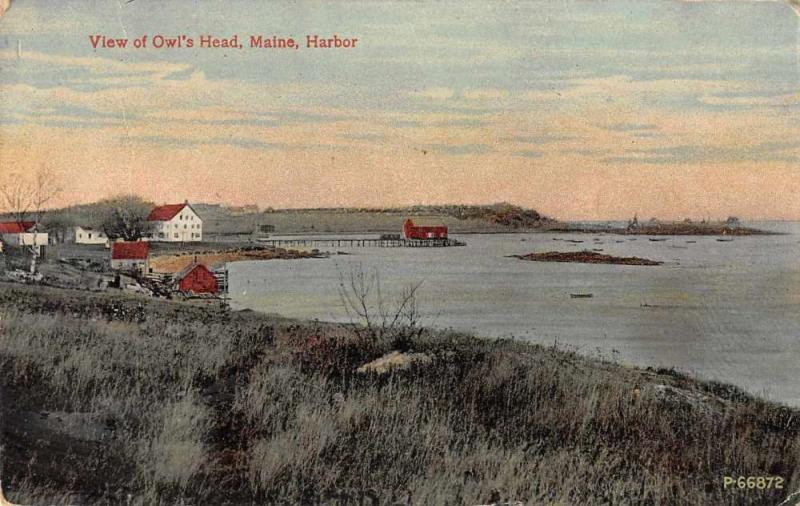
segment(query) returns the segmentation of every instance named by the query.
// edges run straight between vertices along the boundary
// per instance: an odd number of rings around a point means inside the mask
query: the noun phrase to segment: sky
[[[0,178],[25,177],[44,167],[54,172],[64,190],[55,205],[91,202],[122,193],[137,193],[155,202],[218,202],[279,208],[511,202],[563,219],[624,219],[634,215],[669,219],[738,216],[745,219],[800,219],[800,19],[785,2],[702,1],[380,2],[114,1],[54,3],[44,0],[16,0],[0,23]],[[359,40],[349,49],[306,49],[306,34],[335,35]],[[250,35],[292,37],[301,42],[300,50],[247,48]],[[144,48],[92,48],[90,35],[134,39],[147,34],[150,45]],[[157,35],[186,35],[195,40],[195,48],[154,48],[151,41]],[[197,48],[203,33],[226,39],[238,34],[244,48]]]

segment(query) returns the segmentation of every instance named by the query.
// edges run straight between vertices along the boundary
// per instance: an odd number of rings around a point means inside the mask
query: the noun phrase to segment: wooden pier
[[[467,245],[463,242],[452,239],[399,239],[376,238],[295,238],[273,239],[263,238],[256,240],[261,244],[278,247],[382,247],[386,248],[407,247],[421,248],[428,247],[447,247],[463,246]]]
[[[229,306],[230,302],[229,287],[229,276],[227,264],[224,264],[223,266],[212,271],[214,276],[217,281],[218,289],[218,298],[223,306]]]

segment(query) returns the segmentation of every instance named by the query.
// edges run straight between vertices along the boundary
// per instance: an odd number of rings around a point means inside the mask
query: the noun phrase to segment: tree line
[[[16,173],[7,174],[0,182],[0,211],[3,221],[12,221],[17,223],[34,222],[37,230],[50,233],[57,241],[65,241],[75,226],[79,226],[103,231],[110,240],[122,239],[128,241],[135,241],[149,235],[152,230],[152,223],[146,220],[154,204],[132,194],[116,196],[93,204],[76,206],[60,209],[53,209],[52,205],[64,191],[59,179],[51,169],[43,167],[31,175]]]

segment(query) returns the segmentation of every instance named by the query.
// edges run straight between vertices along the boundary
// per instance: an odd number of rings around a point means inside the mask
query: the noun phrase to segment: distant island
[[[523,255],[512,255],[511,258],[517,258],[521,260],[543,262],[556,262],[579,263],[602,264],[627,265],[652,266],[662,265],[664,262],[635,257],[620,257],[589,251],[582,251],[580,252],[557,252],[531,253]]]
[[[627,235],[692,235],[723,236],[772,235],[776,233],[745,226],[735,217],[717,221],[705,220],[661,221],[654,218],[642,223],[635,217],[624,226],[564,221],[547,216],[535,210],[504,202],[484,205],[423,205],[383,208],[336,208],[286,209],[228,208],[219,205],[195,206],[201,214],[205,211],[208,216],[207,232],[212,233],[216,227],[227,230],[239,229],[245,232],[254,227],[254,221],[269,223],[276,234],[388,232],[399,227],[400,219],[408,217],[447,225],[452,233],[570,232],[575,233],[603,233]]]
[[[635,216],[625,227],[611,225],[566,223],[549,228],[549,231],[580,233],[604,233],[626,235],[662,235],[727,236],[776,235],[775,233],[741,225],[740,220],[734,217],[730,217],[723,221],[715,221],[703,220],[698,222],[687,219],[682,221],[660,221],[655,218],[641,224]]]

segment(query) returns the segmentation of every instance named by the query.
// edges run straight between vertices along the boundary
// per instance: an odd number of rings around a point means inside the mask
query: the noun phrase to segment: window
[[[88,235],[88,239],[92,239],[92,233],[89,233]]]
[[[164,234],[165,233],[161,232],[158,234],[159,238],[164,238]]]
[[[179,234],[178,233],[174,233],[174,238],[178,238],[179,236]]]

